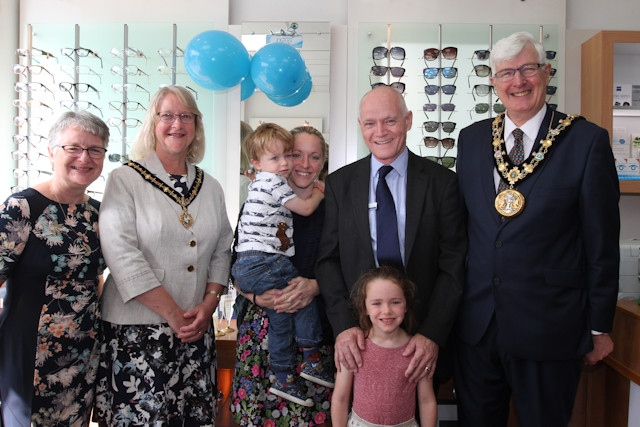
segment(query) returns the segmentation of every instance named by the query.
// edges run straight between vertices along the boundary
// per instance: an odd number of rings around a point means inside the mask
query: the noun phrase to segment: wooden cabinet
[[[614,74],[614,59],[615,45],[622,43],[634,43],[640,45],[640,31],[601,31],[582,44],[581,81],[581,114],[591,121],[608,130],[610,137],[613,131],[613,96]],[[640,181],[626,180],[620,180],[620,188],[622,193],[640,193]],[[638,125],[640,129],[640,119]]]

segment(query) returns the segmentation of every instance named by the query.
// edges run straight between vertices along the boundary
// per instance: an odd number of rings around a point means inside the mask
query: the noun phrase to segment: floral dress
[[[306,380],[307,392],[314,402],[313,407],[304,407],[269,393],[268,389],[275,376],[269,368],[268,337],[268,315],[259,307],[238,295],[238,327],[236,357],[230,408],[235,422],[245,427],[260,426],[272,427],[307,426],[311,427],[327,422],[330,414],[331,389]],[[291,259],[302,277],[315,278],[314,269],[324,213],[324,202],[311,216],[305,217],[294,214],[294,237],[296,241],[296,253]],[[321,298],[317,297],[322,314],[324,344],[320,348],[322,361],[333,368],[333,353],[330,344],[333,337],[324,309]],[[298,373],[303,360],[301,350],[298,356]]]
[[[0,395],[3,400],[3,413],[5,426],[88,426],[94,399],[94,383],[96,376],[99,352],[99,319],[98,292],[99,276],[106,267],[100,249],[98,233],[98,216],[99,202],[91,199],[87,203],[66,205],[53,202],[31,188],[11,196],[0,207],[0,282],[5,282],[7,289],[4,309],[0,314]]]

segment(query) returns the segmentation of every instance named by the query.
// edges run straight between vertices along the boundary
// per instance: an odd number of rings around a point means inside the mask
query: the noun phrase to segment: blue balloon
[[[251,60],[248,52],[242,43],[235,37],[227,32],[216,30],[211,30],[200,33],[189,42],[184,52],[184,62],[187,73],[197,84],[205,88],[217,91],[226,90],[239,84],[249,73]]]
[[[251,61],[250,72],[252,78],[256,86],[268,96],[272,96],[285,97],[293,94],[300,89],[305,81],[306,67],[303,58],[297,50],[289,45],[281,43],[272,43],[264,46],[255,53]]]
[[[249,75],[242,81],[241,86],[241,101],[243,101],[247,99],[253,95],[256,89],[256,86],[252,79],[250,75]]]
[[[269,99],[278,105],[288,107],[292,107],[298,105],[307,99],[311,92],[313,86],[311,77],[308,71],[306,73],[306,78],[302,86],[299,90],[288,96],[284,97],[268,96]]]

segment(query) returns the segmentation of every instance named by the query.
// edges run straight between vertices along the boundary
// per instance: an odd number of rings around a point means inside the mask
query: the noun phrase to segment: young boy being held
[[[289,258],[294,254],[292,211],[305,217],[314,212],[324,197],[322,184],[317,184],[311,197],[304,199],[297,197],[287,182],[292,166],[291,155],[294,139],[290,133],[276,124],[266,123],[261,125],[243,143],[243,151],[256,170],[256,176],[249,186],[247,199],[243,207],[238,225],[238,235],[236,245],[237,259],[232,268],[232,274],[241,292],[259,295],[270,289],[284,289],[290,281],[299,275]],[[309,380],[328,387],[334,387],[333,375],[322,365],[318,347],[322,340],[322,329],[317,305],[314,301],[295,313],[281,313],[264,306],[269,320],[268,335],[270,366],[276,378],[269,390],[273,394],[304,406],[312,406],[314,401],[308,396],[301,380],[296,376],[294,336],[302,349],[306,362],[300,375]]]

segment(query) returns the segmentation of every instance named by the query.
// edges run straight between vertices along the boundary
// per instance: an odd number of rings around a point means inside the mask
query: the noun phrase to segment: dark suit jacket
[[[535,360],[568,359],[582,356],[592,349],[591,330],[606,332],[611,331],[617,296],[619,264],[619,186],[607,131],[583,119],[577,120],[559,137],[533,174],[516,188],[526,197],[522,214],[504,220],[495,209],[494,166],[490,118],[463,129],[459,135],[457,171],[469,238],[467,277],[457,330],[461,339],[473,345],[481,339],[494,313],[497,323],[498,341],[502,348],[518,357]],[[548,132],[552,111],[548,110],[535,141],[540,141]],[[566,115],[555,111],[552,128]],[[539,142],[532,147],[535,152],[539,146]]]
[[[462,291],[466,240],[459,203],[456,177],[453,172],[435,163],[409,152],[407,176],[405,263],[408,276],[418,286],[416,313],[419,333],[434,341],[442,347],[445,343],[453,326]],[[360,275],[375,266],[368,216],[368,204],[370,168],[370,156],[335,171],[328,176],[325,189],[326,213],[316,273],[322,295],[325,301],[328,317],[336,336],[345,330],[356,325],[355,316],[347,306],[350,291]]]

